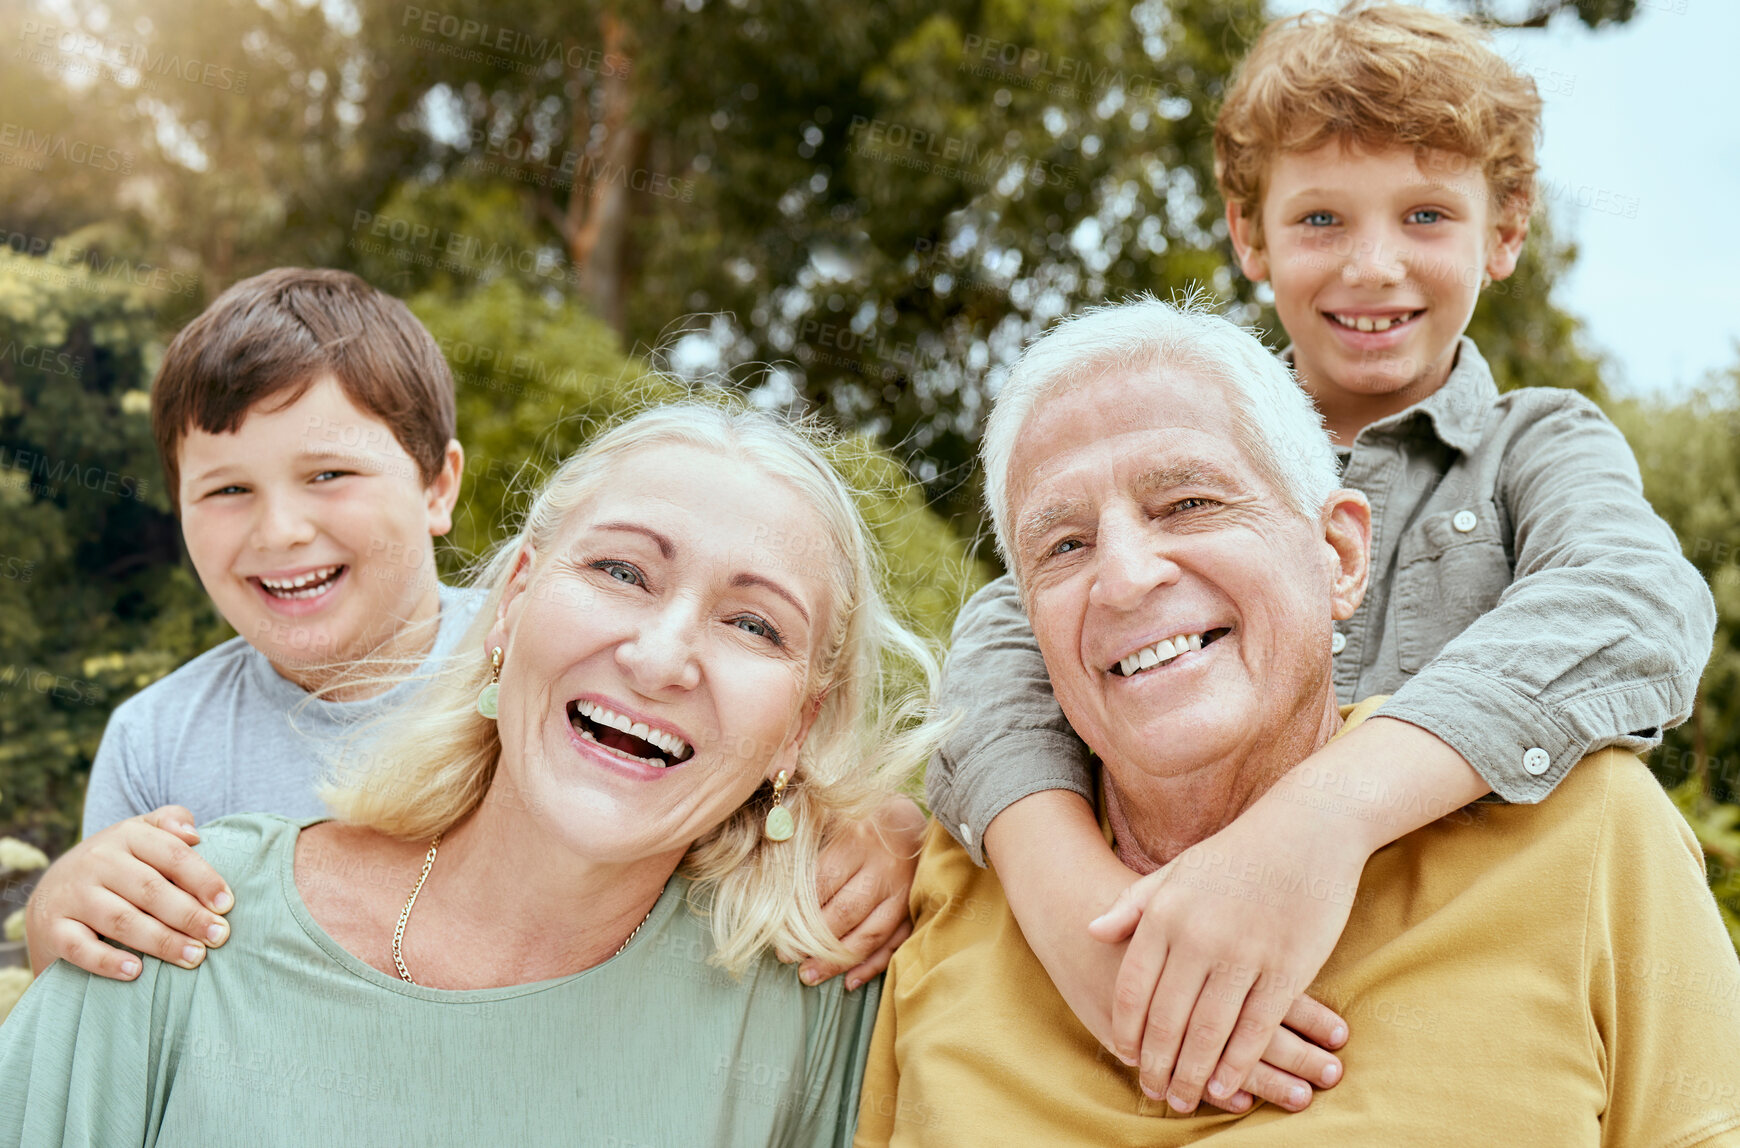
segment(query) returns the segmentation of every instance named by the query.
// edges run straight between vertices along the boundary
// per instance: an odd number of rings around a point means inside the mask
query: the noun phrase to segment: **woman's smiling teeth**
[[[581,699],[568,703],[569,722],[580,735],[622,755],[661,767],[686,761],[693,754],[688,743],[676,735],[635,721],[589,700]]]
[[[1368,315],[1345,315],[1332,312],[1327,313],[1335,321],[1344,327],[1364,332],[1383,332],[1394,326],[1410,321],[1423,312],[1416,310],[1393,316],[1376,317]]]
[[[328,591],[346,567],[342,565],[334,565],[313,570],[289,579],[272,579],[261,576],[256,579],[265,590],[274,597],[286,599],[304,599],[316,597]]]
[[[1124,677],[1131,677],[1143,671],[1167,664],[1184,653],[1199,650],[1229,631],[1226,627],[1200,633],[1182,634],[1159,642],[1124,657],[1109,671]]]

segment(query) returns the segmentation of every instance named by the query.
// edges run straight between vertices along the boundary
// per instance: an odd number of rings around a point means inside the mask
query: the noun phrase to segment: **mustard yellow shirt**
[[[1344,1080],[1297,1114],[1261,1104],[1240,1118],[1205,1107],[1182,1118],[1142,1095],[1134,1073],[1104,1051],[1075,1018],[1026,944],[993,871],[979,868],[947,833],[933,825],[911,894],[916,930],[896,953],[885,981],[860,1103],[856,1146],[1094,1145],[1169,1148],[1209,1139],[1214,1146],[1660,1146],[1740,1145],[1740,967],[1704,880],[1702,854],[1686,824],[1636,756],[1612,748],[1589,755],[1542,805],[1471,805],[1375,852],[1365,868],[1346,930],[1310,992],[1349,1020]],[[1342,708],[1351,729],[1384,699]]]

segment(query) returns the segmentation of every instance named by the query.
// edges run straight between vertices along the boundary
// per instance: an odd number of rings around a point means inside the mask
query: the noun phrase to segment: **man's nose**
[[[662,604],[642,617],[629,636],[616,647],[616,660],[639,691],[650,696],[672,689],[693,689],[699,683],[699,653],[703,624],[694,605],[683,598]]]
[[[271,552],[287,551],[312,542],[318,533],[316,526],[294,496],[263,493],[257,503],[258,509],[253,532],[253,543],[256,549]]]
[[[1177,579],[1180,567],[1169,554],[1167,538],[1156,530],[1132,523],[1103,526],[1098,537],[1099,563],[1090,592],[1091,605],[1126,611],[1139,605],[1152,590]]]

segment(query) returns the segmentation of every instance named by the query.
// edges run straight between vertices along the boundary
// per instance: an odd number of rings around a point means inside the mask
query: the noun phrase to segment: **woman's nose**
[[[699,682],[700,621],[691,605],[680,601],[671,603],[645,616],[626,639],[617,645],[617,662],[630,676],[637,688],[649,695],[672,689],[693,689]]]

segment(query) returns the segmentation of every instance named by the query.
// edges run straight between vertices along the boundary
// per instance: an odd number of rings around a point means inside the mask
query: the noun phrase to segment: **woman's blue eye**
[[[644,579],[638,570],[630,564],[614,561],[604,560],[590,564],[596,569],[599,569],[618,581],[631,585],[644,585]]]
[[[760,618],[753,616],[744,616],[732,620],[732,624],[745,631],[759,637],[763,637],[776,645],[782,645],[783,641],[779,633],[767,622]]]

